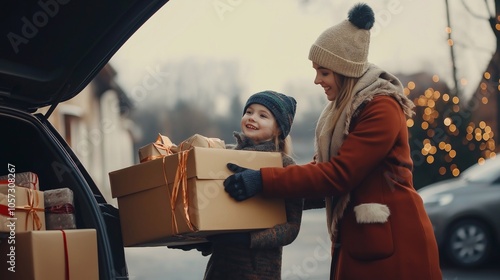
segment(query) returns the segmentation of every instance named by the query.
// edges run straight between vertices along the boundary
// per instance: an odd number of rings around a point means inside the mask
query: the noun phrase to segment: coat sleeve
[[[277,225],[272,228],[260,231],[254,232],[251,235],[251,248],[269,248],[286,246],[295,240],[299,233],[302,215],[302,208],[303,206],[302,199],[287,199],[285,202],[287,221],[286,223]]]
[[[368,103],[357,118],[350,132],[345,139],[336,156],[331,157],[330,161],[312,164],[289,166],[285,168],[261,168],[264,195],[271,197],[294,198],[319,198],[329,196],[339,196],[347,193],[357,186],[375,169],[382,163],[395,143],[402,124],[402,108],[393,98],[385,96],[378,96]]]
[[[272,228],[251,233],[251,248],[269,248],[286,246],[295,240],[299,233],[302,215],[303,201],[302,199],[287,199],[285,202],[285,206],[287,222],[283,224],[276,225]],[[283,162],[284,166],[295,165],[294,161],[288,156],[284,155]]]

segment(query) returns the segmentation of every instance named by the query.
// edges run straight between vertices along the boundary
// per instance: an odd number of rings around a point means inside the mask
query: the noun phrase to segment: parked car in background
[[[499,252],[500,236],[500,157],[486,160],[483,164],[475,164],[464,171],[461,175],[456,178],[442,181],[429,185],[418,190],[424,202],[425,207],[433,225],[440,252],[444,260],[461,267],[476,267],[481,266],[489,262],[494,254]]]
[[[0,175],[29,171],[38,174],[41,191],[60,188],[70,188],[74,194],[74,210],[77,229],[96,229],[97,239],[99,279],[128,279],[118,213],[118,210],[107,201],[79,159],[62,136],[53,127],[48,118],[59,103],[71,99],[81,92],[96,76],[115,53],[134,32],[160,8],[165,4],[167,0],[148,1],[132,0],[115,1],[81,0],[66,1],[50,0],[48,1],[3,1],[0,5],[0,33],[3,37],[0,41],[0,130],[2,134],[0,141]],[[42,114],[36,110],[46,107],[51,107]]]

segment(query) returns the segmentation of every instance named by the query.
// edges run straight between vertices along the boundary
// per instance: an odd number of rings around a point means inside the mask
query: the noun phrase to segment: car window
[[[470,182],[480,183],[497,182],[497,184],[500,180],[500,158],[498,159],[494,159],[488,160],[483,164],[476,164],[472,166],[465,170],[462,174],[462,178]]]

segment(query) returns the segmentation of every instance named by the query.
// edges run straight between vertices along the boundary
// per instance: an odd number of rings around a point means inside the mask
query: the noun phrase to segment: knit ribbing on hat
[[[328,50],[321,47],[317,45],[313,45],[310,50],[309,57],[310,60],[321,66],[348,77],[354,77],[356,78],[362,76],[363,73],[365,73],[368,67],[368,62],[356,62],[345,59]]]
[[[259,104],[265,106],[273,115],[281,131],[280,137],[283,139],[289,134],[293,121],[296,110],[296,100],[292,97],[273,91],[268,90],[253,94],[247,101],[244,107],[243,111],[243,115],[251,104]]]

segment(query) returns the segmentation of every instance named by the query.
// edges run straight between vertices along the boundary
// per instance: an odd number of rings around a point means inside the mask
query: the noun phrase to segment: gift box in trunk
[[[232,174],[225,165],[230,161],[246,168],[257,169],[264,167],[282,167],[281,154],[276,152],[261,152],[194,147],[186,151],[109,173],[113,198],[117,196],[124,246],[145,245],[175,245],[202,241],[203,237],[213,234],[238,231],[247,231],[268,228],[286,222],[286,217],[284,200],[265,198],[259,195],[242,202],[237,202],[224,191],[223,180]]]
[[[74,200],[73,191],[68,188],[60,188],[56,189],[48,190],[44,192],[45,212],[46,228],[47,230],[64,229],[76,229],[76,223],[74,211]]]
[[[6,186],[14,184],[16,186],[28,188],[36,190],[39,190],[39,184],[38,175],[32,172],[23,172],[19,173],[13,173],[1,176],[0,177],[0,186]]]
[[[19,233],[15,235],[15,244],[9,244],[8,239],[2,239],[0,243],[0,279],[23,280],[29,279],[34,280],[44,280],[48,279],[53,280],[90,280],[99,279],[97,245],[96,233],[95,229],[77,229],[73,230],[59,230],[35,231]]]
[[[43,192],[22,187],[0,186],[0,232],[21,232],[35,230],[45,230],[44,196]]]

